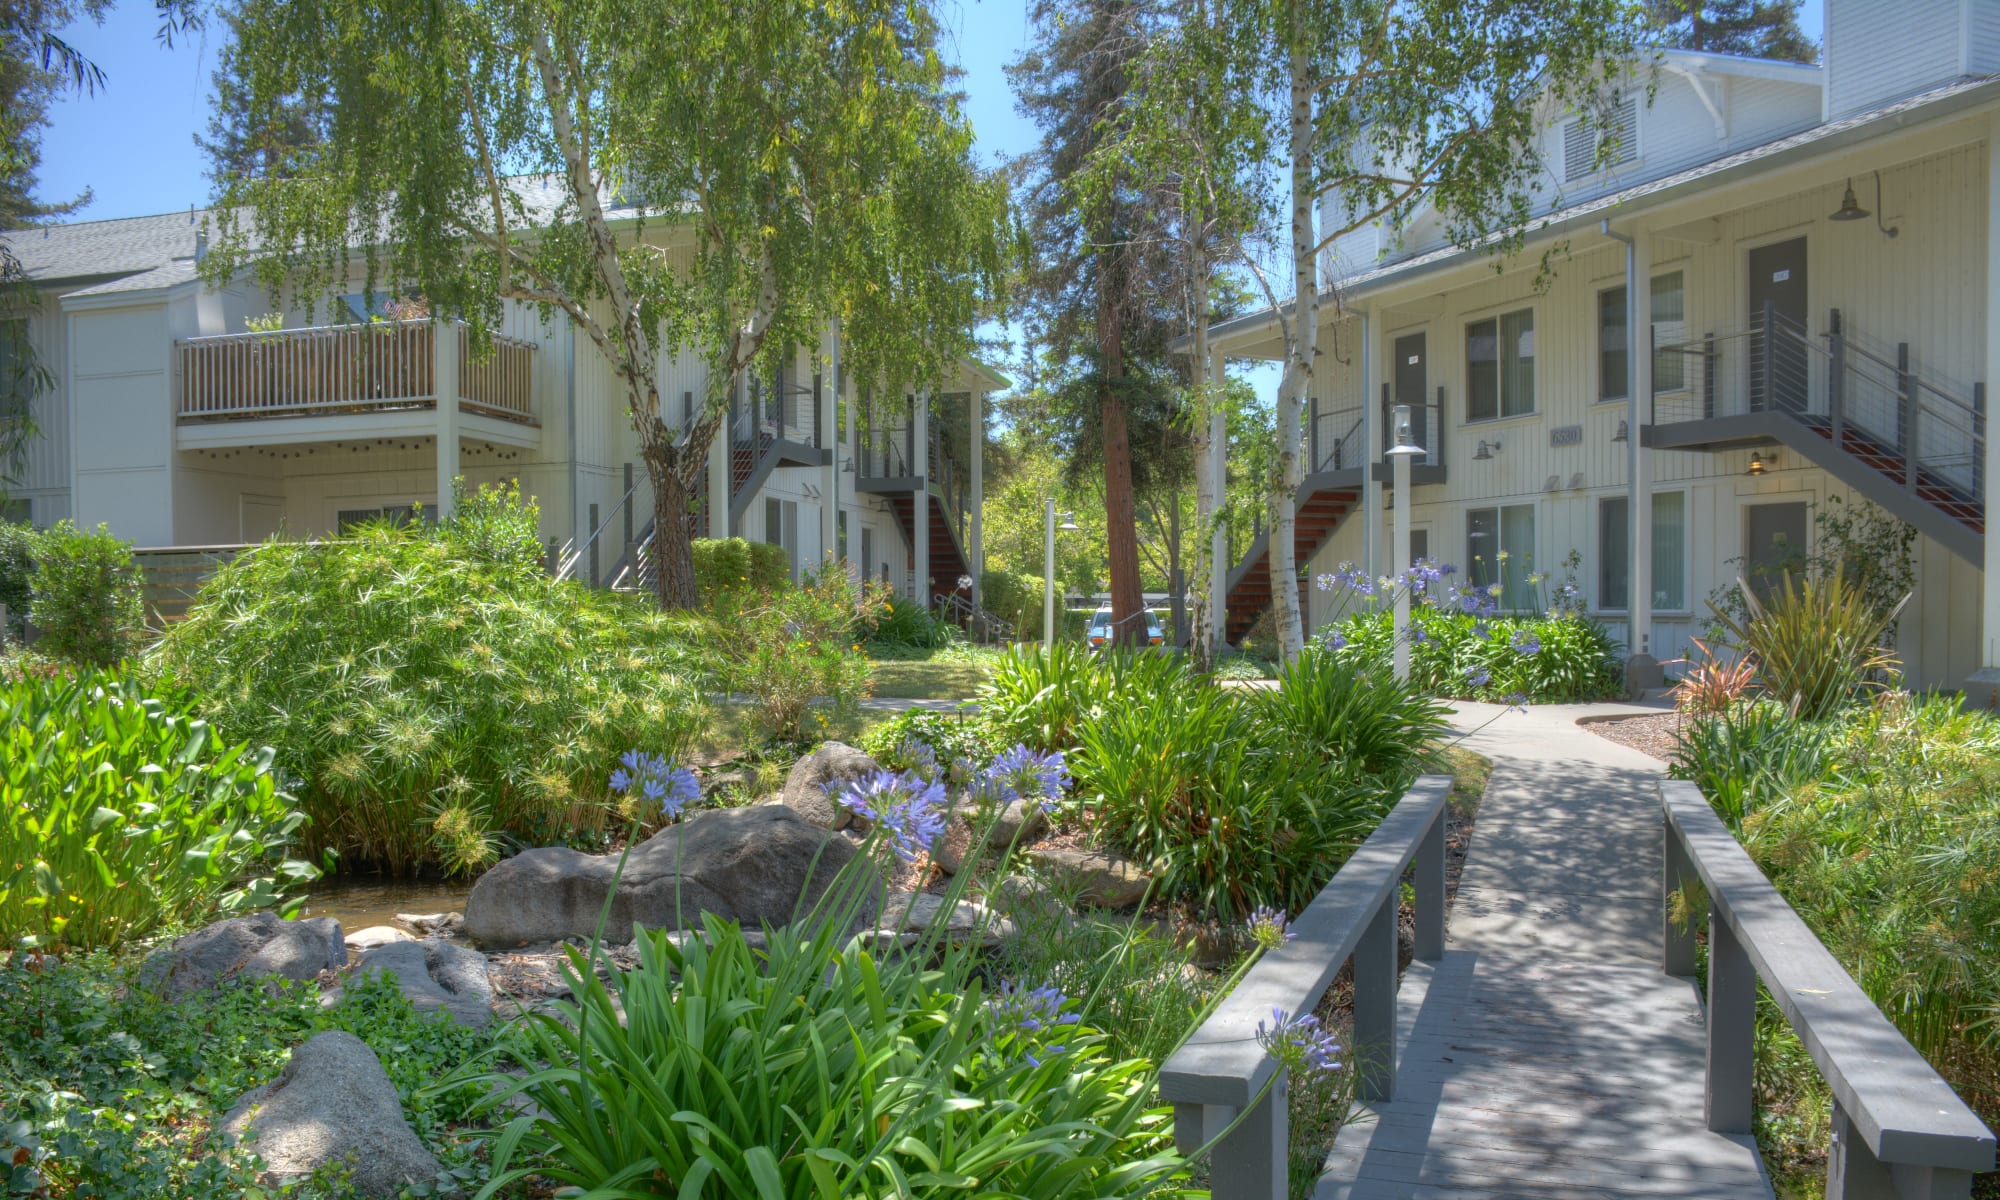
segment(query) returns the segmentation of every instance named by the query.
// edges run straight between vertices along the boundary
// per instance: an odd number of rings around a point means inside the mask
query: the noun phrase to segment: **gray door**
[[[1746,534],[1745,577],[1759,597],[1767,597],[1780,586],[1786,570],[1796,575],[1803,569],[1808,548],[1808,505],[1805,501],[1750,505],[1745,510]]]
[[[1398,337],[1394,343],[1394,404],[1411,406],[1412,432],[1415,443],[1429,449],[1433,449],[1429,431],[1429,412],[1425,407],[1427,391],[1427,369],[1426,335],[1421,331]],[[1394,433],[1392,421],[1385,420],[1385,437],[1393,441]],[[1433,461],[1428,455],[1419,461],[1428,463]]]
[[[1753,332],[1750,351],[1750,410],[1755,411],[1777,408],[1803,413],[1807,396],[1807,357],[1803,335],[1807,319],[1807,243],[1804,237],[1752,249],[1749,253],[1749,322]],[[1767,319],[1774,325],[1772,330],[1763,329]]]

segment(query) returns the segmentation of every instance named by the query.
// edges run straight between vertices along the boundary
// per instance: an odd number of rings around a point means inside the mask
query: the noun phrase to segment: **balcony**
[[[465,434],[514,445],[534,445],[540,426],[533,407],[534,343],[494,335],[485,354],[474,355],[469,331],[461,325],[448,326],[457,353],[440,364],[435,322],[403,321],[189,338],[176,343],[178,441],[183,449],[432,433],[437,429],[437,398],[452,395]],[[441,365],[454,378],[441,380]]]

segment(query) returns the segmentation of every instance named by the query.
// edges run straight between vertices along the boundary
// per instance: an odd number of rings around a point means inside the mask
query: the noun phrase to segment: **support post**
[[[1835,307],[1830,311],[1828,342],[1829,361],[1828,372],[1828,391],[1829,419],[1832,443],[1837,449],[1844,444],[1846,349],[1841,310]]]
[[[1663,812],[1662,934],[1663,938],[1663,974],[1691,978],[1696,972],[1696,937],[1692,913],[1684,926],[1674,920],[1673,897],[1698,879],[1679,834],[1672,822]]]
[[[844,382],[841,372],[838,323],[829,324],[824,341],[825,348],[823,370],[814,375],[815,446],[827,453],[820,480],[820,566],[825,569],[840,552],[839,533],[841,462],[844,447],[839,436],[839,399]]]
[[[628,553],[634,541],[634,510],[636,498],[634,491],[634,463],[626,462],[622,467],[623,496],[622,509],[622,537],[621,548]]]
[[[1899,395],[1899,430],[1905,470],[1905,489],[1912,492],[1916,491],[1920,449],[1919,426],[1919,408],[1915,382],[1909,366],[1909,347],[1907,342],[1899,342],[1897,348],[1897,361],[1896,376]]]
[[[1227,585],[1230,566],[1227,529],[1219,521],[1214,524],[1208,549],[1210,557],[1210,600],[1208,614],[1211,631],[1211,644],[1218,655],[1226,643],[1228,607]],[[1211,416],[1208,468],[1212,475],[1214,503],[1219,513],[1226,500],[1226,472],[1227,430],[1226,417],[1219,409]],[[1220,350],[1211,350],[1209,368],[1211,381],[1218,390],[1226,383],[1226,361]]]
[[[1282,1067],[1264,1097],[1244,1113],[1234,1129],[1217,1142],[1211,1154],[1211,1178],[1215,1200],[1267,1200],[1286,1195],[1288,1176],[1288,1077]],[[1237,1118],[1236,1110],[1221,1106],[1204,1106],[1203,1129],[1222,1130]]]
[[[449,520],[453,512],[452,482],[460,475],[460,419],[459,396],[460,352],[459,327],[455,321],[442,320],[431,323],[433,376],[432,385],[436,423],[437,521]]]
[[[1712,903],[1709,930],[1710,957],[1709,964],[1705,1099],[1706,1127],[1713,1132],[1729,1134],[1752,1133],[1755,1002],[1757,982],[1754,965],[1718,907]]]
[[[927,613],[930,609],[932,592],[930,580],[929,411],[930,397],[927,392],[912,396],[911,440],[912,444],[912,470],[916,477],[912,511],[913,574],[913,597]]]
[[[1390,450],[1394,487],[1392,574],[1396,580],[1392,637],[1392,666],[1395,679],[1400,683],[1407,683],[1409,678],[1411,647],[1411,591],[1408,573],[1411,566],[1411,454],[1401,452],[1401,445]]]
[[[1053,645],[1055,636],[1055,594],[1056,588],[1054,546],[1055,516],[1055,500],[1048,497],[1045,501],[1045,547],[1043,587],[1044,591],[1043,620],[1043,646],[1046,653]]]
[[[593,535],[588,546],[588,577],[590,586],[594,588],[600,586],[601,579],[600,570],[600,538],[594,536],[600,527],[599,504],[591,503],[588,507],[588,517]]]
[[[718,425],[707,454],[707,536],[714,539],[726,539],[730,534],[732,500],[730,467],[732,428],[736,414],[736,405],[732,402],[729,413]]]
[[[1380,494],[1373,477],[1375,464],[1381,461],[1380,453],[1383,447],[1374,398],[1388,386],[1382,379],[1381,355],[1377,354],[1374,343],[1377,330],[1370,313],[1364,310],[1359,313],[1361,370],[1363,385],[1361,400],[1360,456],[1363,539],[1362,568],[1370,579],[1383,575],[1381,556],[1382,521]]]
[[[1964,688],[1967,706],[1991,710],[2000,707],[2000,523],[1988,509],[1984,526],[1980,659]],[[1985,234],[1984,373],[1987,381],[2000,377],[2000,204],[1994,201],[2000,194],[2000,115],[1989,116],[1986,146],[1988,173]],[[1982,482],[2000,478],[2000,440],[1989,436],[1974,444]],[[1987,491],[1982,487],[1980,494],[1982,505],[1987,504]]]
[[[1415,928],[1414,955],[1420,961],[1438,961],[1443,957],[1446,937],[1446,831],[1448,810],[1441,809],[1418,844],[1415,856],[1414,903]]]
[[[1396,1073],[1396,995],[1398,979],[1398,942],[1399,888],[1392,888],[1381,902],[1353,952],[1354,1011],[1350,1052],[1353,1070],[1357,1071],[1357,1096],[1362,1100],[1383,1101],[1393,1099]]]
[[[968,573],[972,581],[971,598],[974,605],[983,608],[984,548],[983,543],[983,451],[985,422],[984,392],[975,387],[969,397],[970,463],[969,535],[967,549],[970,558]]]
[[[1653,340],[1650,306],[1650,233],[1635,228],[1628,244],[1627,293],[1628,399],[1628,508],[1630,557],[1628,569],[1628,645],[1627,688],[1636,693],[1664,685],[1664,672],[1650,643],[1652,593],[1651,462],[1641,434],[1643,414],[1651,412],[1653,387]]]

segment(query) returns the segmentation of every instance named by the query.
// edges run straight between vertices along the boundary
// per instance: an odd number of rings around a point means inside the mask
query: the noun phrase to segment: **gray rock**
[[[456,934],[462,926],[463,915],[454,911],[428,914],[395,914],[396,923],[422,936],[434,935],[449,936]]]
[[[975,901],[960,899],[940,921],[946,898],[930,893],[896,893],[887,897],[874,939],[878,948],[893,945],[912,946],[929,933],[953,944],[974,944],[986,949],[996,948],[1005,940],[1015,935],[1016,927],[1012,921]]]
[[[391,926],[371,926],[345,936],[344,944],[352,952],[360,953],[394,943],[415,941],[409,933]]]
[[[986,899],[988,904],[1018,920],[1042,921],[1065,910],[1059,897],[1045,884],[1031,877],[1023,875],[1010,875],[994,884]]]
[[[290,1061],[277,1080],[245,1094],[223,1120],[223,1132],[237,1139],[254,1134],[247,1148],[265,1163],[260,1181],[271,1187],[299,1178],[330,1164],[348,1164],[351,1184],[362,1196],[396,1196],[405,1186],[433,1181],[441,1166],[408,1126],[394,1087],[373,1051],[354,1034],[327,1030],[293,1050]]]
[[[987,843],[991,848],[1004,850],[1010,845],[1023,851],[1036,839],[1042,836],[1049,828],[1048,816],[1039,802],[1016,800],[1008,804],[1002,809],[987,838]]]
[[[174,999],[209,989],[231,978],[277,977],[297,981],[313,980],[321,971],[346,965],[347,954],[340,925],[332,917],[287,922],[269,911],[223,920],[184,936],[148,957],[141,969],[140,982],[150,990]]]
[[[1034,849],[1026,856],[1079,905],[1117,909],[1128,908],[1140,902],[1150,885],[1150,877],[1131,861],[1105,852],[1070,849]]]
[[[830,741],[822,744],[795,764],[778,801],[821,828],[837,830],[853,825],[859,832],[867,832],[867,822],[834,802],[829,790],[854,779],[865,777],[881,769],[874,759],[862,751],[843,743]]]
[[[971,849],[979,827],[988,825],[984,848],[1002,852],[1011,846],[1021,851],[1048,829],[1048,819],[1039,804],[1017,800],[1007,804],[997,815],[983,815],[974,808],[961,807],[953,814],[932,850],[930,858],[948,873],[957,873]]]
[[[421,1012],[445,1011],[462,1025],[484,1030],[491,1022],[492,990],[484,954],[446,942],[430,940],[422,942],[406,941],[383,945],[359,956],[356,974],[379,970],[392,976],[415,1008]]]
[[[819,827],[789,807],[768,805],[708,811],[663,830],[631,851],[603,933],[609,942],[630,942],[636,928],[699,928],[702,913],[712,912],[755,929],[762,921],[781,926],[818,903],[836,876],[858,856],[854,844]],[[493,867],[477,881],[467,901],[464,931],[478,946],[496,948],[593,935],[618,865],[618,855],[588,855],[564,848],[530,849]],[[877,867],[861,862],[847,871],[862,918],[873,913],[870,898],[882,885]]]

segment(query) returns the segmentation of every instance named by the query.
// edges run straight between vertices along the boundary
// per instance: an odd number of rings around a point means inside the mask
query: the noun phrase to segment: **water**
[[[396,914],[462,913],[472,881],[395,881],[361,877],[327,879],[309,895],[303,917],[334,917],[346,935],[371,926],[391,925]]]

